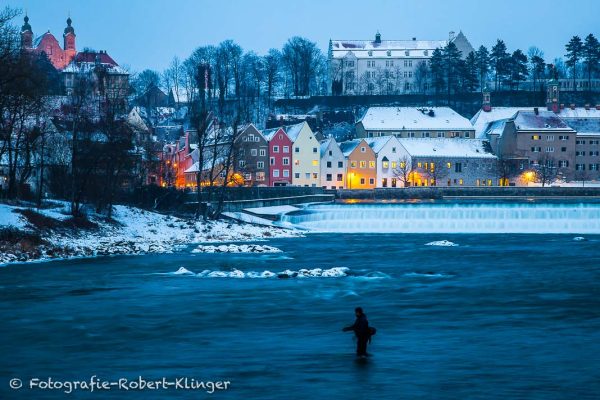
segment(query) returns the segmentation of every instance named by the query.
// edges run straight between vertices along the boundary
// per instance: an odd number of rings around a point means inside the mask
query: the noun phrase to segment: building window
[[[465,132],[464,135],[465,138],[470,138],[470,133],[469,132]]]
[[[319,165],[318,160],[312,160],[312,164],[313,166],[317,166]]]
[[[376,165],[375,161],[369,161],[369,168],[375,168],[376,166]]]
[[[356,168],[357,166],[357,165],[356,161],[351,161],[351,168]]]
[[[278,153],[279,151],[279,146],[273,146],[273,151],[274,153]]]
[[[299,153],[300,151],[299,147],[295,147],[295,153]]]
[[[319,150],[315,147],[313,147],[313,153],[317,153],[318,151]]]
[[[270,157],[270,165],[274,165],[275,163],[275,159],[274,157]]]
[[[566,152],[567,150],[567,148],[565,147],[561,147],[561,152]]]
[[[342,182],[343,180],[343,174],[337,174],[337,180],[338,182]]]
[[[361,178],[360,180],[360,184],[363,185],[365,184],[365,178]]]
[[[387,54],[388,57],[392,55],[392,53],[390,49],[389,51],[388,49]]]
[[[251,173],[248,173],[244,174],[244,178],[247,182],[248,181],[252,180],[252,175]]]
[[[546,150],[546,152],[554,152],[554,148],[552,147],[547,147]]]
[[[532,140],[541,140],[541,135],[532,135]]]
[[[374,183],[374,178],[369,178],[369,184],[373,185]]]
[[[278,176],[279,178],[280,173],[279,169],[274,169],[273,172],[273,177],[277,178]]]
[[[318,179],[318,173],[312,173],[312,178],[314,179]]]
[[[294,164],[295,166],[299,166],[300,165],[300,161],[301,160],[298,159],[294,160]]]
[[[576,151],[575,154],[577,156],[585,156],[585,151]]]
[[[394,60],[386,60],[386,67],[393,67],[394,65]]]
[[[382,164],[382,168],[387,169],[389,168],[389,161],[383,161]]]
[[[289,165],[289,159],[288,157],[284,157],[283,160],[283,165]]]
[[[298,179],[300,178],[300,173],[295,173],[295,178]]]
[[[326,181],[332,181],[332,174],[327,174],[326,177]]]
[[[257,149],[251,149],[251,156],[257,156]]]
[[[240,160],[238,164],[240,168],[244,168],[245,166],[245,162],[244,160]]]
[[[260,149],[259,151],[259,155],[262,156],[266,156],[266,150],[264,149]]]
[[[548,135],[547,137],[547,141],[554,141],[555,137],[554,135]]]
[[[428,50],[424,50],[424,56],[428,56]]]
[[[372,56],[373,53],[370,49],[368,52],[368,56]]]
[[[569,162],[566,160],[560,160],[558,166],[561,168],[567,168],[569,166]]]
[[[332,156],[332,150],[329,150],[328,153],[329,156]]]
[[[289,171],[288,169],[284,169],[283,172],[283,177],[289,177]]]
[[[331,161],[327,161],[326,163],[326,167],[329,168],[333,167],[332,166],[332,162]]]
[[[559,140],[563,140],[564,141],[569,140],[569,136],[567,135],[560,135],[559,138]]]
[[[264,169],[264,163],[263,161],[259,161],[258,163],[257,161],[257,169]]]
[[[397,162],[394,161],[391,163],[391,167],[392,169],[396,169],[397,167]]]
[[[283,146],[283,153],[289,153],[289,146]]]
[[[366,161],[360,161],[360,168],[366,168]]]
[[[585,164],[576,164],[575,166],[575,170],[578,171],[585,171]]]
[[[338,161],[338,168],[343,168],[343,161]]]
[[[537,153],[535,152],[541,152],[541,147],[531,147],[531,152]]]
[[[455,163],[455,172],[457,173],[461,173],[462,171],[462,163]]]

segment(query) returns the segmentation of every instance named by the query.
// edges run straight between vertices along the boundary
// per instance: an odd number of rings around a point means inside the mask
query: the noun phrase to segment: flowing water
[[[0,398],[143,398],[328,399],[470,398],[597,399],[600,391],[600,236],[592,234],[481,234],[475,232],[459,234],[437,233],[320,233],[301,238],[269,240],[266,244],[280,248],[283,254],[195,254],[187,247],[174,254],[73,260],[0,267]],[[8,380],[19,377],[27,386],[29,378],[83,381],[94,375],[106,380],[134,379],[141,375],[148,379],[187,377],[199,380],[230,380],[230,389],[211,394],[191,390],[78,392],[69,396],[60,391],[9,390]],[[353,322],[353,308],[362,305],[372,325],[379,329],[369,348],[370,357],[365,361],[355,360],[353,336],[340,330]],[[444,239],[459,246],[426,245]],[[576,211],[581,217],[597,211]]]

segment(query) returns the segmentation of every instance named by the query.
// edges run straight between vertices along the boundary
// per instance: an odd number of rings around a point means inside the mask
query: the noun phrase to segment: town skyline
[[[132,1],[118,13],[113,12],[119,3],[114,1],[81,3],[65,0],[59,0],[49,3],[35,0],[10,1],[7,6],[20,8],[23,13],[15,22],[20,24],[25,13],[29,16],[35,37],[49,30],[56,35],[62,33],[67,16],[71,16],[77,36],[78,51],[86,47],[98,50],[108,50],[122,65],[137,73],[145,69],[164,70],[175,55],[185,60],[198,46],[210,44],[216,45],[223,40],[232,39],[248,51],[252,50],[261,55],[266,54],[269,48],[279,48],[292,36],[302,36],[314,41],[325,54],[330,39],[370,39],[378,30],[384,39],[409,39],[446,40],[450,31],[463,31],[476,49],[481,45],[490,46],[499,38],[505,41],[509,49],[519,48],[526,52],[530,46],[536,46],[544,51],[547,62],[564,56],[566,43],[574,35],[584,36],[591,32],[599,37],[600,31],[593,17],[600,12],[600,3],[585,0],[577,3],[585,9],[599,12],[587,12],[574,18],[564,18],[558,2],[552,7],[545,2],[535,0],[523,5],[515,1],[487,5],[483,11],[476,1],[430,2],[425,6],[414,1],[398,3],[383,0],[371,3],[375,17],[362,24],[353,21],[357,8],[350,3],[341,9],[339,1],[318,5],[321,12],[315,12],[312,2],[308,1],[282,6],[268,0],[257,1],[251,6],[229,2],[216,5],[204,2],[177,1],[174,5],[157,2],[146,2]],[[269,12],[269,21],[281,21],[291,14],[297,20],[293,23],[263,23],[262,13]],[[506,22],[503,10],[514,10],[518,4],[520,12],[511,14],[510,25],[498,25]],[[556,27],[537,21],[535,14],[542,9],[544,19],[557,22]],[[197,23],[189,16],[207,14],[215,16]],[[531,22],[545,29],[531,29]],[[247,24],[248,19],[258,21],[254,24]],[[468,18],[463,10],[469,10]]]

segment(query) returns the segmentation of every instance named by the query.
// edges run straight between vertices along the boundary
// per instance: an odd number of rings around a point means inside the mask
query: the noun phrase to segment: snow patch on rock
[[[450,241],[446,240],[442,240],[440,241],[435,241],[424,244],[427,246],[435,246],[448,247],[452,247],[459,246],[459,245]]]
[[[275,247],[265,245],[249,244],[235,245],[237,244],[230,244],[228,245],[221,245],[217,246],[213,245],[199,245],[196,249],[192,250],[192,253],[281,253],[282,251]]]

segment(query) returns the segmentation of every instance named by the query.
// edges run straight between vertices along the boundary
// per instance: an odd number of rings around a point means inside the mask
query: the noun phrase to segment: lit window
[[[383,161],[382,166],[385,169],[389,168],[389,161]]]
[[[394,160],[391,164],[392,169],[398,168],[397,167],[397,162],[394,162]]]
[[[449,168],[451,168],[451,164],[449,161],[447,164],[447,168],[451,169]]]
[[[356,168],[357,166],[357,165],[356,161],[351,161],[351,166],[352,168]]]
[[[369,168],[375,168],[376,166],[376,165],[375,161],[369,161]]]
[[[360,161],[360,168],[366,168],[366,161]]]
[[[300,164],[300,160],[296,159],[295,161],[294,159],[294,165],[299,166]]]
[[[312,160],[312,165],[314,166],[318,166],[319,164],[318,165],[318,160]]]

